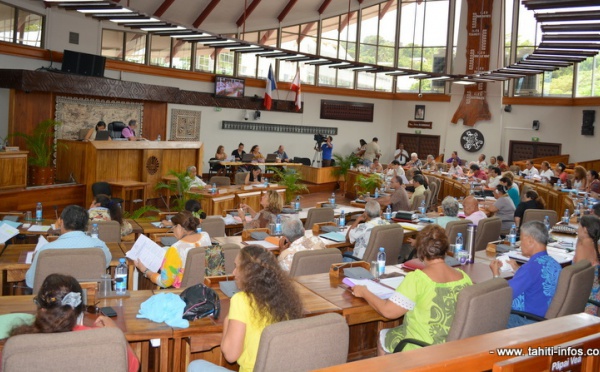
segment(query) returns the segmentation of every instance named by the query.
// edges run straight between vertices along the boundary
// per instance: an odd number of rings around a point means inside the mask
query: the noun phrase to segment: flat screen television
[[[215,76],[215,97],[238,98],[243,98],[245,90],[245,80],[243,79],[226,76]]]

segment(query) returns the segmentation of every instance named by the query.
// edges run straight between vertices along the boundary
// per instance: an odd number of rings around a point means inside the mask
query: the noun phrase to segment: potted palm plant
[[[289,204],[298,194],[303,193],[308,191],[306,185],[300,183],[301,175],[292,169],[288,169],[284,170],[276,168],[267,168],[273,171],[276,175],[278,184],[286,187],[285,194],[285,204]]]
[[[338,154],[334,154],[335,164],[336,166],[332,168],[332,175],[338,178],[338,182],[344,197],[346,193],[346,176],[349,170],[359,162],[360,158],[355,155],[352,152],[349,156],[345,156]]]
[[[193,180],[191,179],[186,171],[182,172],[178,172],[174,170],[169,170],[167,174],[174,177],[174,179],[170,181],[157,183],[154,190],[166,190],[170,191],[171,196],[175,196],[175,204],[173,209],[176,211],[183,211],[185,207],[185,204],[188,199],[201,199],[201,195],[197,193],[189,193]],[[170,212],[170,200],[167,200],[165,203]]]
[[[35,186],[49,185],[54,184],[54,173],[55,169],[52,163],[53,156],[57,146],[54,139],[55,128],[61,125],[61,123],[52,119],[48,119],[39,123],[35,128],[32,134],[28,134],[19,132],[15,132],[11,136],[19,137],[25,140],[26,146],[29,151],[28,160],[28,177],[30,185]]]
[[[356,190],[357,195],[367,194],[368,195],[373,193],[375,189],[379,187],[383,184],[382,180],[380,176],[376,174],[372,174],[368,176],[362,175],[359,175],[355,184]]]

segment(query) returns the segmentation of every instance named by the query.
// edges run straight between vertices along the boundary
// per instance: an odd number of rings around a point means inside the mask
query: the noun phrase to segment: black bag
[[[220,312],[220,300],[216,292],[212,289],[202,284],[198,284],[185,289],[180,295],[181,298],[186,304],[183,315],[183,318],[191,321],[212,315],[217,320]]]

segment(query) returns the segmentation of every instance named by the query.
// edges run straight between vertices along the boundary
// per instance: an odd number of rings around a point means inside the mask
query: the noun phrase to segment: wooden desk
[[[558,318],[516,328],[504,330],[483,335],[431,346],[424,348],[339,365],[319,370],[324,372],[407,371],[451,371],[472,372],[492,369],[494,363],[514,357],[512,356],[499,356],[496,350],[507,347],[521,349],[526,353],[529,347],[546,347],[553,346],[600,332],[600,318],[583,313]]]
[[[147,186],[150,184],[146,182],[132,181],[113,181],[109,182],[113,196],[122,198],[125,204],[129,199],[129,211],[131,212],[133,209],[133,202],[134,198],[133,196],[136,191],[142,191],[142,205],[145,206],[147,198]],[[129,198],[127,197],[129,194]]]
[[[0,173],[0,190],[25,188],[27,185],[27,159],[28,151],[0,151],[0,169],[3,169]]]
[[[15,244],[8,246],[0,257],[0,297],[10,293],[9,285],[12,283],[19,282],[25,280],[25,275],[31,264],[25,263],[25,253],[35,250],[36,244]],[[125,257],[124,253],[119,243],[106,243],[111,253],[112,257],[109,267],[113,268],[119,265],[119,258]],[[129,264],[130,268],[134,265]]]

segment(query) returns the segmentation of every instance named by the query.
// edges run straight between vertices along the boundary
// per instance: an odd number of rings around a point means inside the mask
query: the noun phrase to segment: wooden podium
[[[148,198],[154,198],[160,196],[153,188],[171,169],[180,172],[185,171],[188,166],[193,165],[201,169],[203,158],[203,142],[162,141],[97,141],[85,142],[70,140],[58,140],[62,145],[58,146],[57,155],[57,179],[66,181],[72,178],[78,183],[86,185],[86,191],[85,206],[89,205],[93,199],[91,188],[92,183],[101,181],[112,182],[135,181],[148,183],[146,194]]]

